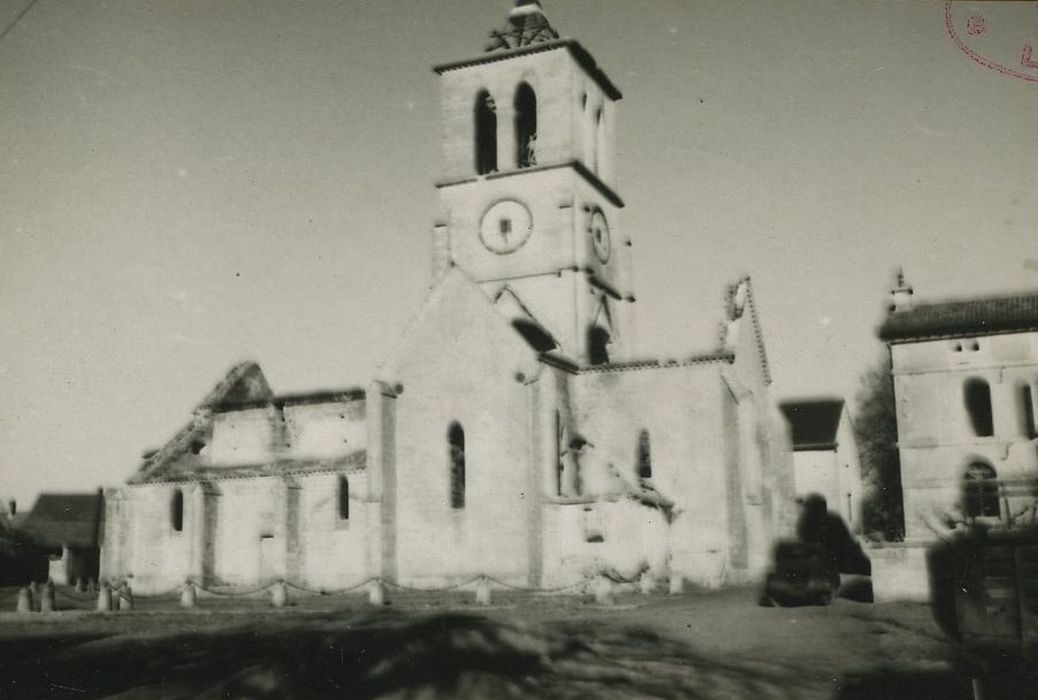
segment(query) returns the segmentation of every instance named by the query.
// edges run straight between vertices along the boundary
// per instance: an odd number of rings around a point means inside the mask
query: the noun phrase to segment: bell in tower
[[[631,350],[633,292],[631,288],[630,239],[620,233],[619,214],[624,205],[617,188],[613,159],[616,106],[622,94],[578,41],[558,35],[537,0],[518,0],[501,29],[492,31],[484,52],[474,57],[434,67],[441,81],[445,168],[438,186],[442,214],[434,233],[434,273],[437,280],[449,265],[459,265],[494,300],[508,299],[508,308],[520,308],[555,342],[558,351],[578,364],[599,364],[624,358]]]

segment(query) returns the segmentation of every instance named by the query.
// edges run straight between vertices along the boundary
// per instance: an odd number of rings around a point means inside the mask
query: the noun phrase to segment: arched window
[[[606,364],[609,362],[608,347],[611,339],[608,331],[601,327],[596,325],[589,328],[587,338],[588,362],[592,365]]]
[[[349,487],[348,477],[344,476],[340,476],[338,480],[338,495],[337,493],[338,517],[341,520],[348,520],[350,516]]]
[[[465,505],[466,475],[465,450],[465,438],[463,429],[456,421],[450,425],[448,432],[450,480],[450,492],[451,508],[456,509],[463,509]]]
[[[184,507],[184,496],[182,490],[178,488],[174,490],[171,500],[171,510],[170,514],[172,529],[176,532],[181,532],[183,529]]]
[[[1020,434],[1030,439],[1038,436],[1038,426],[1035,421],[1035,408],[1033,398],[1032,388],[1030,384],[1024,383],[1018,387],[1017,396],[1018,396],[1020,427]]]
[[[515,113],[516,155],[517,167],[524,168],[536,165],[537,115],[537,100],[534,91],[527,83],[523,82],[519,86],[516,92],[514,106]]]
[[[596,145],[595,150],[594,171],[598,174],[604,169],[605,165],[604,161],[606,152],[605,141],[604,114],[603,109],[600,108],[596,111],[594,128]]]
[[[497,119],[495,102],[487,90],[481,90],[477,97],[475,107],[475,140],[476,168],[477,174],[483,175],[497,171]]]
[[[964,474],[963,483],[963,508],[966,516],[970,518],[981,517],[999,517],[1000,513],[999,486],[995,470],[989,465],[977,462],[970,465]]]
[[[649,431],[644,429],[640,431],[638,439],[638,454],[637,461],[639,478],[646,479],[652,479],[651,449]]]
[[[966,409],[969,416],[972,428],[977,437],[989,437],[994,433],[990,387],[984,379],[972,378],[967,381],[964,386],[964,397]]]

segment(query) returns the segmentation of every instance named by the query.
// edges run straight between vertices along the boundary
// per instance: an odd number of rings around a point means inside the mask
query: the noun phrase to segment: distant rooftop
[[[47,493],[41,494],[22,524],[20,529],[42,545],[49,547],[98,547],[103,513],[103,496],[98,492],[86,494],[69,494]]]
[[[800,400],[781,402],[780,407],[791,427],[793,450],[798,451],[834,449],[837,445],[837,435],[844,404],[843,399],[833,398]]]
[[[1027,293],[1009,296],[946,301],[934,303],[917,304],[908,309],[892,311],[877,332],[882,340],[893,343],[920,340],[988,335],[1015,332],[1038,331],[1038,293]]]

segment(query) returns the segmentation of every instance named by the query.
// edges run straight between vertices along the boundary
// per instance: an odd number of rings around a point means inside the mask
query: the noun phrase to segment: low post
[[[485,576],[481,576],[478,580],[476,586],[476,605],[487,606],[491,605],[491,591],[488,580]]]
[[[30,581],[29,587],[31,607],[31,611],[39,611],[40,592],[38,583],[35,581]]]
[[[112,592],[108,582],[103,582],[100,587],[98,595],[96,610],[98,612],[110,612],[112,609]]]
[[[120,611],[129,611],[133,609],[132,589],[128,583],[123,583],[123,584],[119,591],[119,600],[118,607]]]
[[[595,584],[595,600],[597,604],[607,606],[613,604],[613,590],[612,581],[607,577],[603,575],[599,575],[596,579]]]
[[[671,573],[669,580],[669,595],[679,595],[683,593],[684,589],[684,576],[678,573]]]
[[[41,612],[53,612],[56,610],[55,597],[55,590],[53,580],[48,580],[44,587],[40,603],[40,608]]]
[[[19,613],[29,613],[33,611],[33,600],[31,588],[29,586],[25,586],[19,589],[16,611]]]
[[[285,583],[283,580],[279,580],[274,583],[271,589],[271,602],[273,607],[278,608],[284,607],[287,602],[287,588]]]
[[[648,570],[642,572],[639,580],[640,590],[643,595],[651,595],[655,590],[657,584],[656,579]]]
[[[377,607],[385,606],[386,600],[385,588],[381,579],[375,579],[370,582],[368,589],[368,601],[370,605]]]
[[[193,582],[189,580],[184,583],[180,600],[180,606],[187,609],[194,608],[196,605],[197,594]]]

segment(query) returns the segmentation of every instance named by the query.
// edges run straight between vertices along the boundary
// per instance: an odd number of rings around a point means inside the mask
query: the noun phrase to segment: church
[[[315,588],[342,589],[374,577],[412,586],[449,586],[483,574],[514,586],[545,590],[602,574],[629,580],[646,573],[712,587],[755,578],[766,568],[773,539],[791,531],[795,505],[788,429],[770,394],[771,377],[750,279],[737,280],[724,295],[720,334],[705,351],[667,360],[634,356],[633,233],[624,230],[614,144],[621,92],[581,43],[557,34],[537,0],[518,0],[482,54],[434,67],[441,86],[445,160],[438,188],[440,211],[432,230],[432,288],[422,308],[371,380],[356,387],[299,395],[275,394],[256,363],[237,364],[191,412],[184,428],[144,461],[123,487],[107,490],[101,577],[130,583],[140,594],[168,591],[188,579],[210,587],[251,587],[280,579]]]

